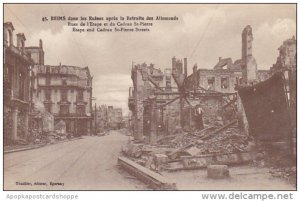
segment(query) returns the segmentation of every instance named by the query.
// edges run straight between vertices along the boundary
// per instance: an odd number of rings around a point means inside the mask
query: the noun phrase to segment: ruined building
[[[39,46],[35,46],[25,47],[25,50],[28,55],[30,55],[31,59],[32,59],[34,64],[43,65],[44,65],[44,56],[43,43],[41,39],[39,41]]]
[[[59,65],[57,66],[43,65],[44,58],[36,57],[35,64],[32,70],[32,100],[34,104],[43,103],[46,110],[54,115],[55,125],[59,122],[64,121],[66,125],[66,131],[75,135],[82,135],[89,134],[91,131],[92,122],[91,109],[92,87],[92,78],[88,67],[80,68],[82,67]],[[31,47],[30,51],[32,51],[31,55],[35,54],[35,49]],[[43,55],[42,51],[36,51],[41,54],[38,55],[42,57]]]
[[[198,68],[195,64],[191,75],[187,76],[187,59],[181,60],[172,57],[172,67],[165,70],[164,72],[154,67],[154,65],[138,64],[133,66],[132,71],[132,75],[133,87],[129,89],[129,98],[128,106],[132,113],[133,134],[136,140],[145,140],[153,144],[159,135],[171,134],[179,127],[189,130],[197,129],[197,120],[196,109],[200,107],[203,111],[203,120],[205,125],[220,124],[228,123],[234,119],[237,108],[236,100],[237,100],[235,87],[239,85],[251,85],[266,79],[269,77],[269,71],[263,71],[257,70],[257,65],[255,59],[252,54],[252,45],[253,37],[251,28],[249,25],[242,31],[242,58],[234,62],[230,58],[220,59],[213,69],[208,69]]]
[[[113,129],[120,129],[122,124],[123,118],[122,109],[120,108],[115,108],[112,106],[108,106],[107,109],[107,120],[108,128]]]
[[[132,113],[133,131],[134,137],[138,140],[142,140],[145,136],[149,137],[151,130],[151,112],[154,109],[153,102],[150,97],[155,94],[157,98],[154,103],[164,104],[166,101],[171,100],[174,96],[173,92],[177,92],[178,90],[172,76],[172,69],[165,69],[164,73],[159,69],[154,68],[153,64],[148,65],[144,63],[142,64],[137,64],[132,67],[131,76],[133,82],[133,86],[129,90],[129,100],[128,104],[129,108]],[[162,127],[163,121],[162,114],[164,113],[164,109],[162,108],[154,112],[160,114],[152,114],[153,115],[157,116],[157,120],[158,126]],[[178,113],[172,114],[167,114],[178,118]],[[171,124],[175,127],[176,124],[173,122],[169,122],[166,124]],[[175,120],[172,118],[165,118],[165,120]],[[175,66],[175,60],[173,60],[174,64]]]
[[[276,62],[270,69],[272,72],[276,72],[284,70],[290,70],[295,71],[296,69],[296,51],[297,51],[295,35],[290,39],[288,39],[284,41],[282,45],[278,48],[279,52],[279,55]]]
[[[257,81],[257,64],[255,59],[253,55],[252,54],[252,46],[253,38],[252,29],[250,25],[249,25],[245,27],[242,33],[242,50],[241,67],[243,74],[243,82],[247,84],[251,84]]]
[[[122,108],[114,108],[113,106],[101,105],[101,106],[93,108],[93,115],[96,115],[94,119],[93,120],[94,129],[96,130],[96,133],[103,133],[108,130],[111,129],[121,129],[123,126],[123,117]]]
[[[296,60],[296,51],[297,51],[295,35],[293,37],[284,41],[282,45],[278,48],[279,52],[279,55],[276,62],[270,69],[271,74],[273,74],[277,72],[283,72],[285,76],[285,78],[291,83],[286,83],[288,88],[287,92],[290,92],[288,98],[290,101],[292,107],[296,108],[296,75],[297,77],[296,68],[297,65]]]
[[[14,37],[14,25],[10,22],[5,22],[4,25],[4,63],[3,67],[4,103],[4,123],[3,121],[4,129],[4,143],[6,144],[19,139],[27,139],[29,132],[30,98],[30,94],[29,90],[30,86],[30,70],[32,63],[30,56],[26,54],[25,47],[26,36],[22,33],[17,33],[17,46],[13,45]]]
[[[220,92],[225,93],[235,93],[235,85],[251,85],[258,82],[265,80],[269,78],[270,74],[268,70],[257,70],[257,66],[256,61],[252,53],[252,46],[253,38],[252,29],[249,25],[244,28],[242,35],[242,45],[241,58],[233,62],[231,58],[225,58],[219,57],[218,63],[211,69],[205,69],[201,68],[197,70],[197,76],[199,80],[199,86],[200,86],[207,90]],[[187,78],[188,79],[187,83],[191,85],[194,75],[195,77],[194,73]]]
[[[99,106],[96,110],[96,126],[97,128],[96,127],[97,132],[101,133],[108,129],[108,118],[107,107],[106,105],[103,105]]]
[[[41,114],[36,116],[35,108],[42,108],[41,112],[45,110],[51,115],[54,115],[54,120],[55,124],[63,121],[66,125],[66,131],[78,135],[90,133],[91,123],[92,118],[91,113],[92,83],[92,78],[88,67],[83,68],[79,67],[62,65],[56,66],[44,65],[44,53],[42,40],[39,41],[39,46],[27,47],[25,45],[26,38],[23,33],[17,34],[17,47],[13,43],[13,35],[14,27],[10,22],[4,23],[4,122],[4,134],[5,142],[9,142],[21,139],[30,140],[30,131],[36,128],[33,123],[37,123],[37,127],[40,127]]]
[[[122,108],[115,108],[114,111],[114,120],[116,124],[116,128],[119,129],[121,129],[123,122],[123,117]]]
[[[278,48],[279,52],[279,55],[276,62],[270,69],[271,73],[274,74],[278,72],[282,72],[284,74],[285,80],[285,85],[290,116],[290,123],[292,135],[292,139],[291,141],[293,145],[292,147],[293,147],[292,153],[296,156],[296,149],[297,145],[296,140],[297,134],[296,130],[297,122],[297,117],[296,119],[297,113],[297,58],[296,57],[297,53],[297,42],[294,36],[293,37],[284,41],[282,45]]]

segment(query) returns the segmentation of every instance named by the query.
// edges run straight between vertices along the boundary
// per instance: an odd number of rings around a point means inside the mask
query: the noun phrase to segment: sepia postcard
[[[61,4],[22,4],[4,3],[3,11],[3,191],[42,190],[48,191],[157,190],[198,190],[245,191],[249,190],[268,191],[297,190],[297,175],[296,68],[297,43],[296,4],[227,4],[223,3],[205,4]],[[276,200],[291,199],[289,193],[274,194]]]

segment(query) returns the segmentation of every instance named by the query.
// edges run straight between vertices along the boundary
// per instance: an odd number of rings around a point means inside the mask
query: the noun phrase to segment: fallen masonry
[[[163,176],[144,167],[127,158],[122,157],[118,157],[118,164],[123,168],[133,175],[140,179],[154,189],[165,190],[176,190],[176,185],[175,183],[170,181],[166,178]]]
[[[226,169],[232,165],[243,165],[251,162],[251,166],[285,168],[270,173],[276,177],[284,177],[289,179],[296,173],[286,167],[295,167],[296,145],[296,114],[291,112],[295,106],[295,90],[289,92],[290,87],[295,85],[295,70],[296,65],[282,66],[287,52],[291,53],[296,43],[295,37],[283,43],[278,61],[269,71],[259,71],[251,49],[253,38],[251,25],[247,25],[242,33],[242,57],[234,63],[231,58],[219,58],[219,62],[211,69],[198,69],[197,63],[193,66],[191,75],[187,75],[187,57],[180,61],[173,56],[171,67],[163,71],[159,68],[155,68],[153,64],[147,65],[146,63],[133,65],[131,73],[132,85],[129,90],[128,106],[132,114],[131,123],[132,138],[122,150],[124,156],[144,167],[163,174],[167,171],[202,169],[210,167],[227,167],[221,175],[227,177]],[[288,56],[294,61],[295,52]],[[286,72],[287,68],[291,72]]]
[[[207,174],[208,178],[217,179],[221,179],[230,177],[229,176],[229,170],[227,165],[209,165],[207,168]]]
[[[201,131],[187,132],[180,128],[176,129],[173,134],[164,137],[157,141],[157,143],[153,145],[140,143],[136,143],[131,137],[126,145],[123,146],[122,151],[123,155],[142,166],[156,172],[167,171],[187,170],[192,169],[200,169],[205,168],[210,165],[236,165],[250,163],[253,159],[254,154],[252,154],[253,146],[249,141],[249,137],[241,134],[238,128],[236,128],[236,122],[234,121],[220,127],[210,127]]]

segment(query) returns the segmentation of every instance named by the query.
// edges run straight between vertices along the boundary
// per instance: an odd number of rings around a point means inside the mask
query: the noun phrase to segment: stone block
[[[208,178],[217,179],[221,179],[230,177],[229,176],[229,170],[227,165],[211,165],[207,166],[207,174]]]
[[[216,117],[217,121],[222,121],[223,120],[221,116],[218,116]]]
[[[238,154],[232,153],[234,154],[229,154],[228,157],[228,164],[238,164],[242,162],[239,157]]]
[[[244,153],[240,153],[241,162],[244,163],[246,163],[252,161],[253,159],[250,153],[246,152]]]
[[[207,163],[206,158],[184,158],[183,160],[184,168],[189,169],[199,168],[203,168],[207,166]]]
[[[219,164],[228,164],[228,155],[217,155],[216,158],[216,163]]]
[[[189,155],[194,156],[198,154],[199,154],[199,153],[201,150],[194,146],[192,147],[191,147],[185,150]]]
[[[154,154],[154,160],[157,166],[158,165],[164,164],[168,162],[168,156],[164,154]]]
[[[146,160],[145,167],[150,169],[151,166],[154,162],[153,157],[151,156]]]

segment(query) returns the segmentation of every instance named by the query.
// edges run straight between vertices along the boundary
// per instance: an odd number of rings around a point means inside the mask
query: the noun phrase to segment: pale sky
[[[171,57],[183,58],[188,57],[188,74],[192,72],[192,67],[196,62],[199,68],[212,68],[217,62],[219,57],[230,57],[235,61],[241,57],[241,35],[243,28],[247,25],[251,25],[254,38],[253,45],[253,55],[256,59],[259,69],[267,69],[275,63],[278,55],[278,48],[282,42],[296,34],[296,4],[201,4],[185,5],[181,4],[171,5],[162,4],[158,5],[148,4],[114,5],[109,4],[71,5],[54,4],[50,5],[36,5],[32,4],[22,5],[13,5],[5,4],[4,9],[4,22],[11,21],[15,28],[15,34],[23,32],[27,38],[25,46],[38,46],[38,40],[42,38],[45,55],[45,65],[58,65],[61,61],[62,65],[88,66],[93,76],[93,95],[98,105],[105,104],[123,108],[123,113],[128,114],[127,102],[128,98],[128,88],[132,85],[131,76],[132,63],[153,63],[158,69],[171,68]],[[41,17],[62,16],[100,16],[104,17],[117,16],[177,16],[179,21],[154,21],[150,32],[116,33],[105,33],[101,32],[87,33],[75,33],[63,22],[43,22]]]

